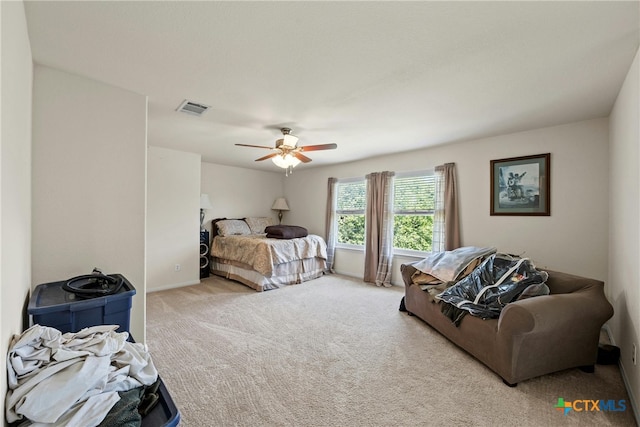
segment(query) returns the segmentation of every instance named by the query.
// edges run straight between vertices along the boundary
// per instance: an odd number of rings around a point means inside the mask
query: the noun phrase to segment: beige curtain
[[[334,273],[333,264],[335,251],[336,229],[335,231],[336,223],[335,219],[336,203],[336,192],[337,178],[330,177],[328,180],[327,203],[326,212],[326,219],[325,228],[327,248],[327,257],[326,264],[327,264],[325,272]]]
[[[366,176],[367,182],[367,200],[366,221],[364,282],[375,283],[379,286],[391,286],[391,269],[393,254],[393,182],[394,172],[386,171],[385,172],[373,173]]]
[[[433,252],[438,252],[456,249],[461,246],[457,194],[456,172],[455,163],[446,163],[435,168],[436,184],[434,226],[432,248]]]

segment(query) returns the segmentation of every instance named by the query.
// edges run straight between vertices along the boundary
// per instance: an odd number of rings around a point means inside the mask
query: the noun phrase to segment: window
[[[435,207],[435,176],[430,172],[420,172],[408,174],[397,174],[394,181],[394,248],[396,253],[401,250],[428,252],[432,251],[433,223]]]
[[[398,173],[394,179],[394,241],[393,245],[395,253],[415,254],[415,251],[422,252],[430,252],[432,248],[435,204],[435,177],[432,172],[422,172]],[[357,246],[362,247],[365,242],[366,182],[364,178],[338,181],[336,188],[336,211],[337,235],[336,244],[343,247]]]
[[[366,182],[363,178],[358,180],[338,181],[336,189],[336,207],[337,235],[336,244],[344,246],[364,246],[365,238],[365,218],[366,196]]]

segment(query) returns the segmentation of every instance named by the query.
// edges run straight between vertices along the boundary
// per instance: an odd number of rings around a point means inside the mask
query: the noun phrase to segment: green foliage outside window
[[[338,215],[338,237],[337,242],[339,243],[357,245],[364,245],[365,239],[365,219],[364,215]]]
[[[421,215],[403,215],[394,217],[394,248],[422,251],[431,251],[432,247],[433,225],[433,216]]]
[[[433,223],[433,216],[406,215],[406,216],[394,216],[394,247],[404,249],[422,251],[430,251],[432,247]],[[365,237],[365,219],[364,215],[340,215],[338,218],[338,242],[343,244],[364,245]]]

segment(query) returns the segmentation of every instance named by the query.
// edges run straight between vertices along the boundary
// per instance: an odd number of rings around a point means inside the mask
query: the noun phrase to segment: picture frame
[[[490,215],[533,216],[550,216],[550,152],[545,154],[533,155],[494,160],[490,161],[491,186],[490,191],[491,204]]]

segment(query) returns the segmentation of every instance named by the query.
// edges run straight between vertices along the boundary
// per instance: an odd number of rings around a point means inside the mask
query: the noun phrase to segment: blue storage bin
[[[162,380],[160,380],[160,384],[158,388],[158,392],[159,397],[157,405],[145,416],[141,419],[141,427],[175,427],[179,425],[181,419],[180,414]],[[17,421],[8,425],[11,427],[17,427],[24,421]]]
[[[130,332],[130,312],[132,304],[132,298],[136,291],[132,284],[120,274],[110,274],[113,278],[123,279],[124,283],[118,293],[112,295],[90,298],[81,298],[72,293],[65,291],[62,287],[65,281],[46,283],[37,286],[31,296],[28,306],[28,314],[32,316],[33,323],[55,328],[64,333],[69,332],[76,332],[84,328],[98,325],[109,324],[119,325],[117,332]],[[161,379],[157,392],[159,397],[157,405],[142,419],[141,427],[174,427],[179,425],[180,419],[180,414],[164,384]]]
[[[132,304],[132,298],[136,291],[132,284],[120,274],[111,274],[110,276],[124,280],[123,286],[116,294],[91,298],[81,298],[72,293],[65,291],[62,287],[64,281],[41,284],[36,287],[30,299],[28,306],[28,314],[32,316],[33,324],[38,324],[55,328],[64,333],[69,332],[76,332],[84,328],[99,325],[119,325],[117,332],[130,332],[130,312]]]
[[[144,417],[142,419],[141,427],[174,427],[179,425],[180,419],[180,414],[162,380],[160,380],[158,391],[159,399],[157,405]]]

